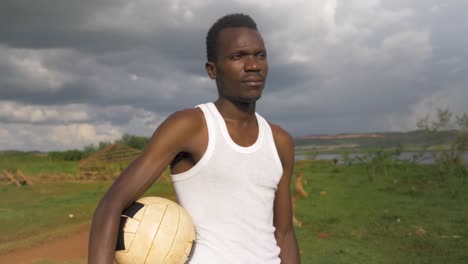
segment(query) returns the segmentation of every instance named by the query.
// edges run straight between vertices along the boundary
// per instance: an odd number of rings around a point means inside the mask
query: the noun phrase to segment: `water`
[[[399,155],[397,160],[402,160],[409,161],[413,160],[420,164],[435,164],[434,154],[436,157],[442,154],[439,152],[427,152],[423,153],[419,152],[404,152]],[[333,160],[335,159],[341,161],[342,159],[342,155],[338,153],[323,153],[315,156],[314,159],[317,160]],[[306,160],[308,155],[301,154],[296,154],[296,160]],[[361,153],[351,153],[348,158],[354,158],[365,155]],[[468,151],[463,154],[463,160],[465,164],[468,164]],[[415,157],[419,157],[416,160]]]

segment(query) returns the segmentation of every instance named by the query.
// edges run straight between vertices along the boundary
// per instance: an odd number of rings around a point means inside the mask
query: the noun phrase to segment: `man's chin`
[[[248,103],[248,104],[257,102],[261,97],[262,96],[261,94],[259,95],[244,97],[240,98],[240,101],[243,103]]]

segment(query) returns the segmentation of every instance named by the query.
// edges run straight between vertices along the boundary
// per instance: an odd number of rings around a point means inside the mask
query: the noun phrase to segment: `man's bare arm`
[[[294,142],[290,135],[280,127],[272,125],[272,128],[277,148],[283,167],[283,174],[278,186],[275,196],[274,207],[274,217],[275,235],[278,245],[281,249],[280,257],[282,264],[296,264],[300,263],[300,258],[299,249],[292,222],[292,210],[290,188],[290,184],[293,171],[294,161]]]
[[[119,223],[121,212],[129,205],[136,200],[156,181],[172,160],[179,152],[190,152],[193,144],[193,137],[200,133],[201,128],[204,123],[201,113],[198,109],[192,109],[176,112],[160,125],[153,135],[145,151],[133,162],[129,166],[116,180],[109,189],[99,204],[94,215],[90,233],[88,263],[93,264],[98,264],[113,263]]]

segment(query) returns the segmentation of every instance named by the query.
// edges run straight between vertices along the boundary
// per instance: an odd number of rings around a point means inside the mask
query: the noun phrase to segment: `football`
[[[173,201],[159,197],[144,197],[133,203],[123,211],[121,216],[115,256],[115,263],[120,264],[136,264],[145,263],[160,264],[185,263],[189,257],[193,242],[195,238],[195,229],[190,216],[185,209]]]

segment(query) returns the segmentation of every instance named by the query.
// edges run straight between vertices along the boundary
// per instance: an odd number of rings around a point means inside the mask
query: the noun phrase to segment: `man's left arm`
[[[275,195],[274,206],[274,217],[275,235],[277,243],[281,250],[280,256],[282,264],[296,264],[300,263],[300,258],[299,249],[294,230],[292,220],[293,215],[291,201],[290,186],[294,163],[294,143],[292,138],[288,133],[278,126],[272,125],[272,128],[276,146],[283,166],[283,174],[280,181]]]

